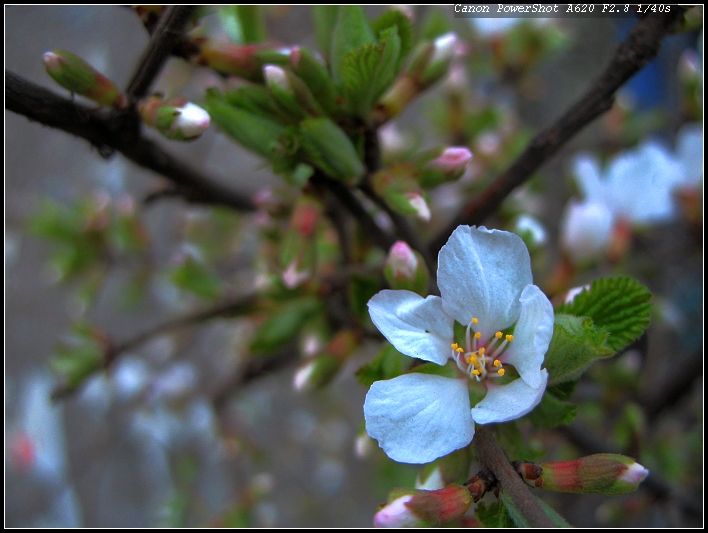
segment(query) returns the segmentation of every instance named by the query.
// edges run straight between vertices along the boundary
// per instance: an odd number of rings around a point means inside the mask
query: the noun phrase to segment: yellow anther
[[[505,374],[505,370],[502,368],[498,370],[497,373],[499,376],[503,376]]]
[[[506,335],[506,339],[508,342],[512,342],[514,340],[514,336],[510,334],[508,335]]]
[[[486,351],[486,348],[484,347],[480,347],[478,351],[479,355],[484,355]]]
[[[477,339],[481,338],[481,334],[480,332],[476,332],[474,335],[475,338]]]
[[[502,364],[500,360],[496,359],[495,361],[494,359],[493,365],[498,368],[498,367],[502,366]]]
[[[460,347],[458,347],[454,350],[458,353],[460,353],[464,352],[464,349]]]
[[[476,318],[472,318],[472,320],[471,320],[473,324],[476,324],[474,325],[478,324],[478,319]]]
[[[468,364],[472,364],[476,365],[478,362],[476,357],[474,354],[470,354],[465,358],[465,362]]]
[[[478,376],[482,373],[480,371],[475,369],[470,373],[474,376]]]
[[[457,349],[459,345],[457,343],[453,343],[451,346],[451,348],[456,350]]]
[[[501,331],[497,331],[495,334],[495,336],[497,339],[501,339],[502,335],[503,335]]]

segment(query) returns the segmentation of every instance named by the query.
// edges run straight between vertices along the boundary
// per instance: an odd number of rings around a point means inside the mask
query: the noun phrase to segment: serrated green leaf
[[[394,9],[384,13],[373,22],[372,27],[376,36],[381,40],[382,33],[387,29],[395,26],[397,29],[397,33],[400,39],[400,49],[399,60],[396,67],[397,72],[401,67],[413,46],[413,31],[410,19],[399,10]]]
[[[300,142],[311,163],[318,167],[330,177],[351,184],[355,184],[364,173],[365,169],[352,142],[342,129],[337,126],[334,122],[327,118],[313,118],[304,120],[300,125]]]
[[[266,158],[271,158],[279,136],[286,130],[283,125],[241,108],[230,105],[217,93],[210,91],[206,94],[205,106],[212,120],[222,131],[248,149]]]
[[[559,398],[551,392],[547,390],[538,406],[528,415],[529,420],[536,426],[542,428],[552,428],[564,424],[569,424],[575,417],[577,413],[576,405]]]
[[[476,518],[485,526],[489,528],[509,528],[516,527],[505,507],[500,502],[496,502],[490,505],[482,504],[477,505],[475,512]]]
[[[627,277],[602,278],[593,282],[589,290],[585,290],[576,296],[572,302],[559,307],[558,312],[579,316],[589,316],[593,321],[596,327],[605,329],[609,334],[607,345],[615,352],[619,351],[638,338],[644,331],[650,322],[651,304],[651,294],[649,290],[634,279]]]
[[[363,366],[356,372],[356,376],[359,382],[366,387],[370,387],[375,381],[391,379],[404,373],[413,361],[413,359],[399,352],[391,345],[387,344],[369,364]]]
[[[549,386],[577,379],[596,359],[610,356],[615,352],[606,345],[607,332],[594,326],[592,319],[557,313],[555,316],[554,333],[545,359],[544,364],[549,373]]]
[[[277,108],[272,96],[266,87],[259,85],[250,85],[237,88],[239,89],[226,92],[223,97],[224,101],[234,107],[239,108],[267,119],[272,119],[277,112]]]
[[[272,352],[281,347],[294,338],[306,322],[322,310],[323,304],[315,297],[306,297],[289,301],[278,307],[256,330],[250,344],[250,351],[255,354],[266,354]]]
[[[332,76],[337,84],[342,81],[340,73],[343,58],[349,52],[375,42],[374,34],[369,21],[365,14],[362,6],[358,5],[339,6],[336,23],[332,34],[330,58],[330,65]]]
[[[380,42],[376,44],[368,44],[347,53],[342,59],[340,72],[348,108],[356,115],[366,119],[371,109],[378,99],[393,82],[398,71],[397,66],[399,62],[401,49],[401,42],[397,32],[397,28],[394,26],[382,32]]]
[[[515,527],[524,528],[529,528],[531,525],[518,508],[514,501],[504,490],[500,490],[500,502],[507,512],[510,519]]]
[[[293,71],[304,83],[310,91],[317,102],[330,116],[335,117],[340,113],[341,107],[336,102],[337,92],[333,81],[325,67],[309,49],[301,47],[298,60],[292,65]]]

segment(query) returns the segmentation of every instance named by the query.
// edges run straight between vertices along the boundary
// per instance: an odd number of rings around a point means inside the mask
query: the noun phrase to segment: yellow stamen
[[[475,369],[470,373],[474,376],[479,376],[481,374],[480,371]]]
[[[484,355],[486,351],[486,348],[484,347],[480,347],[482,348],[479,348],[478,352],[480,355]]]
[[[460,353],[464,352],[464,349],[460,347],[458,347],[454,350],[458,353]]]
[[[481,338],[481,334],[480,332],[476,332],[474,335],[475,338],[477,339]]]
[[[468,364],[473,364],[475,365],[479,362],[474,354],[470,354],[465,358],[465,362]]]
[[[502,364],[500,360],[496,359],[495,361],[494,359],[493,365],[498,368],[498,367],[502,366]]]
[[[451,346],[451,348],[456,350],[458,348],[458,344],[457,343],[453,343]]]
[[[503,376],[505,374],[505,370],[502,368],[498,370],[497,373],[499,376]]]
[[[503,335],[501,331],[497,331],[495,334],[495,336],[497,339],[501,339],[502,335]]]
[[[472,320],[471,320],[473,324],[476,324],[474,325],[478,324],[478,319],[476,318],[472,318]]]
[[[506,335],[506,339],[508,342],[512,342],[514,340],[514,336],[512,335]]]

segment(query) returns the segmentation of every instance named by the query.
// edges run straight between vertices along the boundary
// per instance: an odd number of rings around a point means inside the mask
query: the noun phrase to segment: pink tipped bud
[[[181,97],[176,97],[166,100],[158,96],[152,96],[139,103],[139,112],[143,120],[147,125],[155,128],[166,138],[174,140],[193,140],[200,136],[210,125],[210,116],[205,110]]]
[[[458,485],[449,485],[441,489],[430,491],[426,490],[406,490],[402,495],[400,491],[393,491],[391,501],[380,509],[374,517],[374,526],[379,527],[412,527],[430,525],[442,525],[461,518],[468,510],[472,501],[472,496],[466,488]]]
[[[406,193],[405,196],[408,200],[411,207],[414,211],[417,217],[422,221],[429,222],[431,218],[431,213],[428,205],[425,199],[421,194],[417,193]]]
[[[649,474],[648,470],[628,457],[616,454],[605,453],[591,455],[572,461],[540,463],[521,463],[517,464],[517,470],[526,483],[533,486],[559,492],[582,493],[598,493],[608,495],[617,495],[632,492],[637,489],[639,485]]]
[[[74,93],[90,98],[102,106],[111,107],[125,107],[127,100],[125,96],[114,83],[78,56],[62,50],[55,50],[44,54],[43,59],[47,73],[60,85]]]
[[[449,147],[444,149],[440,155],[429,161],[425,164],[421,170],[419,180],[420,184],[424,187],[434,187],[443,183],[453,181],[459,179],[465,172],[473,156],[471,151],[466,147]]]
[[[276,86],[288,92],[293,92],[288,81],[286,73],[282,68],[276,65],[266,65],[263,67],[266,83],[270,86]]]
[[[294,46],[290,48],[290,63],[292,68],[295,69],[299,67],[302,56],[302,52],[299,46]]]
[[[454,55],[457,49],[459,40],[457,36],[454,32],[450,32],[439,37],[434,41],[434,52],[429,64],[433,65],[437,62],[450,61]]]
[[[398,241],[391,248],[384,267],[384,274],[391,288],[397,290],[409,290],[422,295],[427,294],[428,276],[428,271],[424,261],[420,254],[411,249],[408,244],[402,241]]]

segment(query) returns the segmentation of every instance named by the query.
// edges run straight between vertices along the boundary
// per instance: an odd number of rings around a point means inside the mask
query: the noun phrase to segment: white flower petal
[[[605,203],[590,200],[580,203],[572,199],[567,205],[561,220],[561,244],[575,264],[602,257],[609,246],[614,222],[614,218],[612,213]]]
[[[514,331],[514,339],[500,359],[504,363],[513,365],[527,384],[534,389],[538,388],[543,380],[541,368],[553,334],[554,318],[554,312],[552,304],[540,288],[534,285],[528,285],[520,296],[521,312]]]
[[[453,319],[443,312],[441,299],[436,296],[429,296],[425,299],[413,292],[401,290],[382,290],[368,302],[370,316],[375,326],[397,350],[406,355],[442,365],[446,363],[450,355],[450,346],[453,341]]]
[[[478,424],[500,423],[517,419],[531,412],[541,400],[545,390],[548,377],[546,369],[542,370],[542,382],[540,387],[532,388],[520,378],[506,385],[495,385],[488,379],[487,384],[488,391],[484,399],[472,409],[472,417]]]
[[[703,180],[703,129],[701,124],[686,124],[679,132],[677,138],[677,155],[682,166],[683,176],[681,182],[681,186],[691,186],[696,187],[700,185]]]
[[[601,178],[601,172],[600,165],[597,159],[587,154],[583,154],[576,157],[573,162],[573,173],[576,179],[576,183],[581,191],[582,195],[585,200],[604,203],[606,200],[604,188]]]
[[[439,253],[438,282],[443,301],[443,309],[463,325],[467,325],[472,317],[479,318],[479,323],[475,330],[481,332],[483,337],[489,337],[496,331],[511,326],[518,317],[520,305],[518,298],[525,286],[532,283],[532,278],[529,253],[522,239],[511,233],[479,227],[459,226]]]
[[[463,447],[470,443],[474,434],[474,423],[470,414],[468,389],[464,381],[429,374],[413,373],[402,375],[390,380],[374,382],[367,395],[364,406],[367,433],[376,440],[390,458],[398,462],[418,464],[427,463]]]

